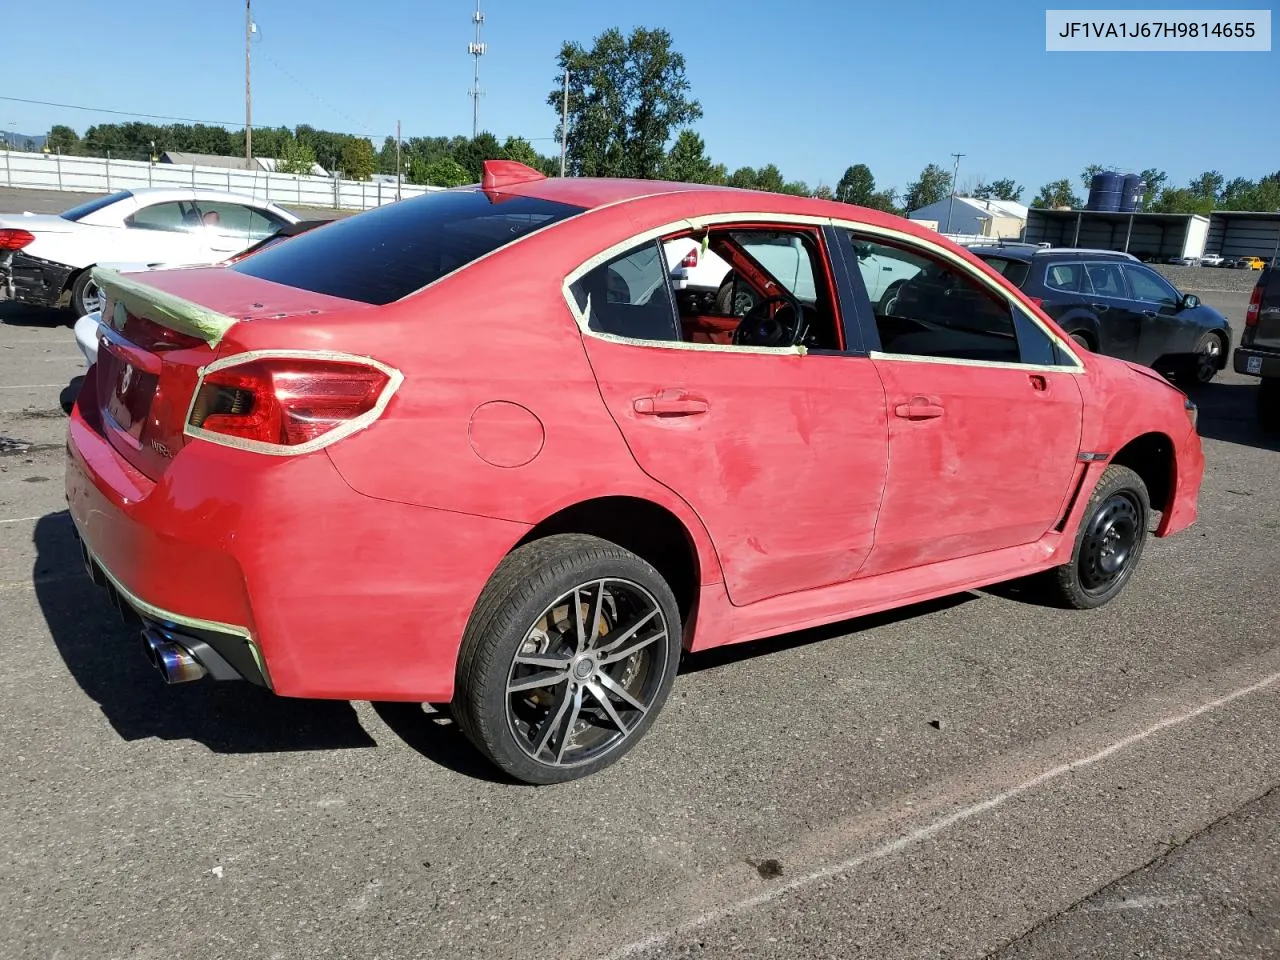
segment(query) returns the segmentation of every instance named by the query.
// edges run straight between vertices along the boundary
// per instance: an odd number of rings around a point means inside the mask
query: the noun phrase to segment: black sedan
[[[1193,295],[1180,293],[1164,276],[1127,254],[1104,250],[1005,246],[970,248],[973,252],[1031,297],[1083,348],[1149,366],[1189,384],[1206,384],[1226,365],[1231,345],[1231,331],[1226,318]]]

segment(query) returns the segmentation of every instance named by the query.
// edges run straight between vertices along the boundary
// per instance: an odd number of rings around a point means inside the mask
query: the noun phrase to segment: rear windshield
[[[1029,264],[1025,261],[996,256],[984,255],[980,258],[989,266],[1004,277],[1015,286],[1021,287],[1026,278],[1029,271]]]
[[[86,202],[70,209],[60,214],[62,218],[73,221],[77,221],[90,214],[105,207],[133,196],[130,191],[120,191],[110,195]]]
[[[264,250],[230,267],[236,272],[304,290],[377,305],[393,302],[509,243],[543,227],[582,212],[583,208],[539,199],[508,195],[490,195],[478,190],[435,192],[382,207],[325,226]]]

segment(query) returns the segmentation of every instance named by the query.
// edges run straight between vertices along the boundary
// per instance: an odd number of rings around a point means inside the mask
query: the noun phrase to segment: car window
[[[667,281],[667,270],[660,243],[652,240],[591,270],[572,284],[570,290],[591,331],[641,340],[662,341],[682,340],[679,323]]]
[[[1054,263],[1047,267],[1045,277],[1045,284],[1048,288],[1065,292],[1091,294],[1093,290],[1082,263]]]
[[[199,212],[192,201],[175,201],[154,204],[138,210],[125,221],[127,227],[141,229],[176,232],[187,232],[199,229],[200,223]]]
[[[73,221],[79,221],[84,217],[108,206],[133,196],[131,192],[126,190],[117,192],[109,195],[85,202],[67,210],[60,214],[61,218]]]
[[[1119,264],[1106,262],[1093,262],[1086,265],[1087,274],[1095,294],[1102,296],[1114,298],[1128,298],[1128,291]]]
[[[435,281],[535,231],[582,212],[582,207],[535,198],[472,189],[439,191],[369,210],[361,215],[340,220],[268,248],[229,267],[233,271],[308,291],[378,305],[404,298]]]
[[[1010,303],[957,266],[923,251],[860,236],[854,233],[854,249],[865,248],[867,253],[888,264],[902,265],[906,278],[891,295],[872,303],[882,351],[891,354],[1014,363],[1023,362]]]
[[[730,235],[736,243],[790,293],[800,300],[811,303],[816,299],[816,289],[811,258],[799,236],[792,232],[755,231],[732,231]]]
[[[1134,299],[1145,302],[1176,305],[1180,299],[1173,287],[1158,274],[1148,268],[1126,264],[1123,268],[1129,282]]]
[[[985,263],[1015,286],[1021,287],[1029,272],[1030,265],[1026,261],[991,255],[985,255],[980,257]]]
[[[225,202],[202,201],[197,201],[202,223],[206,229],[221,236],[244,238],[249,241],[255,241],[269,236],[274,233],[286,222],[282,219],[247,206]]]

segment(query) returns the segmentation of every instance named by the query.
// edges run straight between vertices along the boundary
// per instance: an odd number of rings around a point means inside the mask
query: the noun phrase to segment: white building
[[[952,198],[948,196],[940,201],[909,212],[907,217],[913,220],[936,221],[940,232],[950,235],[984,236],[995,238],[1019,239],[1025,226],[1028,210],[1026,206],[1012,201],[990,200],[956,196],[952,207]]]

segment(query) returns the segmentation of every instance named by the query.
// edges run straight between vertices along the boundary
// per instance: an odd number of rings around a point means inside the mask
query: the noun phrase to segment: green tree
[[[726,172],[723,165],[714,164],[706,154],[704,139],[694,131],[686,129],[681,132],[665,158],[659,172],[661,179],[679,182],[707,184],[724,184],[726,177]]]
[[[770,163],[758,170],[756,180],[756,189],[774,193],[785,193],[786,182],[779,168],[774,164]]]
[[[1089,164],[1081,173],[1080,178],[1083,188],[1087,193],[1091,189],[1093,177],[1099,173],[1105,172],[1106,167],[1096,164]]]
[[[290,138],[281,143],[277,158],[276,168],[278,172],[296,175],[312,175],[314,166],[317,162],[316,154],[310,144],[296,138]]]
[[[1011,179],[1007,178],[1000,178],[989,183],[980,183],[973,192],[974,197],[980,199],[1020,202],[1024,188]]]
[[[1142,201],[1142,210],[1149,210],[1168,179],[1168,175],[1163,171],[1151,167],[1142,171],[1140,175],[1145,185]]]
[[[79,152],[80,142],[80,137],[74,129],[64,125],[54,125],[46,135],[46,145],[50,151],[66,155],[71,155]]]
[[[820,183],[814,190],[812,196],[817,199],[828,200],[834,199],[834,192],[829,186]]]
[[[788,181],[784,185],[780,192],[784,194],[799,196],[811,196],[811,189],[805,181]]]
[[[1042,208],[1052,208],[1063,207],[1080,208],[1082,203],[1079,197],[1073,193],[1070,181],[1065,178],[1042,185],[1039,193],[1032,202],[1032,206]]]
[[[1153,212],[1206,215],[1212,211],[1214,204],[1214,198],[1202,195],[1195,188],[1165,188],[1150,208]]]
[[[914,211],[942,200],[950,194],[952,183],[952,175],[935,164],[930,163],[922,171],[918,179],[908,186],[904,198],[904,205],[907,211]]]
[[[727,185],[742,189],[757,189],[758,179],[758,173],[754,168],[748,167],[741,167],[733,171],[727,179]]]
[[[1209,201],[1211,205],[1215,203],[1224,187],[1225,179],[1220,172],[1214,170],[1204,172],[1190,182],[1189,187],[1194,194],[1203,199]]]
[[[469,170],[451,157],[442,157],[422,165],[414,164],[410,178],[411,182],[443,187],[454,187],[476,182],[471,176]]]
[[[479,183],[483,176],[483,165],[486,160],[504,158],[504,151],[502,146],[493,134],[486,131],[471,139],[464,139],[460,144],[454,144],[451,152],[452,158],[466,170],[470,179],[464,182],[471,183]]]
[[[869,208],[896,215],[900,215],[904,212],[894,203],[895,193],[892,189],[872,193],[865,205]]]
[[[875,179],[867,165],[859,163],[847,168],[837,184],[835,192],[835,199],[845,203],[867,206],[875,191]]]
[[[371,142],[363,137],[351,137],[343,146],[340,168],[345,178],[357,180],[368,180],[376,170],[377,158]]]
[[[535,169],[540,169],[543,159],[536,151],[530,142],[526,138],[510,136],[503,144],[501,150],[503,159],[521,163]]]
[[[596,38],[590,51],[571,41],[561,46],[555,87],[546,100],[559,116],[562,104],[561,76],[566,69],[570,71],[569,94],[568,168],[575,176],[658,177],[672,132],[702,117],[701,105],[690,96],[684,56],[672,50],[668,31],[637,28],[627,37],[614,27]],[[565,133],[557,127],[558,141]]]

